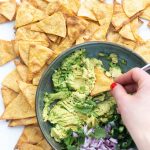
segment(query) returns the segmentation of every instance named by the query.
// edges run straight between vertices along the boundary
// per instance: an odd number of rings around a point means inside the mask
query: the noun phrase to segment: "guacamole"
[[[104,69],[102,61],[98,59],[92,58],[87,57],[84,49],[75,52],[63,61],[60,68],[56,70],[52,77],[55,93],[45,93],[45,100],[44,98],[45,106],[43,112],[43,117],[45,121],[48,121],[53,124],[53,128],[51,130],[51,135],[57,142],[61,142],[64,138],[65,139],[69,130],[76,131],[81,127],[82,127],[86,124],[91,127],[97,126],[98,125],[102,125],[107,122],[112,116],[115,112],[115,102],[114,98],[110,96],[108,92],[103,93],[96,97],[91,97],[90,94],[95,85],[96,79],[94,69],[96,67],[111,75],[121,74],[119,66],[116,70],[112,67],[108,70]],[[56,100],[58,100],[57,104],[50,109],[50,105]],[[117,62],[116,56],[111,55],[110,58],[112,58],[113,62]]]

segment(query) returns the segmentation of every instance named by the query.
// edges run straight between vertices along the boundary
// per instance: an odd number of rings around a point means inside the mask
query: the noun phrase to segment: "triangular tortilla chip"
[[[67,18],[67,22],[68,32],[68,36],[72,41],[73,39],[75,43],[76,40],[76,38],[77,40],[79,36],[84,32],[88,25],[88,22],[86,20],[79,18],[75,16],[71,16]]]
[[[19,126],[23,126],[28,125],[37,124],[37,121],[36,117],[33,117],[29,118],[21,119],[11,120],[8,126],[12,127]]]
[[[78,39],[76,40],[76,44],[84,43],[84,42],[88,41],[88,40],[96,31],[99,27],[99,25],[93,22],[90,22],[88,26],[84,32],[84,33],[80,35]]]
[[[106,36],[110,25],[113,13],[113,6],[112,4],[100,3],[98,4],[100,5],[95,6],[93,9],[93,11],[100,25],[100,29],[96,31],[92,38],[94,40],[106,40]]]
[[[53,55],[53,51],[50,49],[46,47],[39,45],[32,45],[30,46],[29,55],[29,71],[33,72],[31,73],[36,73],[40,71],[43,66],[45,65],[49,58]]]
[[[115,2],[114,5],[114,10],[112,19],[112,23],[116,30],[120,29],[125,23],[130,21],[130,18],[128,18],[123,9],[122,5],[119,3]]]
[[[44,33],[37,32],[29,30],[24,27],[20,27],[22,28],[17,29],[16,36],[16,40],[23,40],[31,42],[42,42],[43,44],[46,43],[44,44],[49,45],[49,41],[47,37]]]
[[[1,14],[7,18],[7,19],[11,21],[13,18],[15,14],[16,10],[16,1],[15,0],[11,0],[8,2],[0,3],[0,14]]]
[[[104,74],[104,70],[103,72],[100,68],[97,67],[94,69],[95,73],[96,79],[94,87],[91,93],[91,96],[94,96],[102,92],[104,92],[110,90],[110,86],[113,81],[113,79],[108,77]]]
[[[4,112],[1,117],[1,119],[7,119],[5,120],[12,119],[21,119],[30,117],[34,117],[35,115],[35,111],[31,108],[26,99],[23,95],[24,94],[20,93],[6,108]]]
[[[43,30],[38,27],[38,22],[36,23],[29,24],[23,27],[25,28],[25,29],[38,32],[45,32]]]
[[[13,45],[12,41],[10,41],[0,40],[0,66],[7,63],[8,62],[14,59],[15,57],[16,59],[16,56],[13,49]]]
[[[23,143],[20,147],[19,145],[19,150],[44,150],[44,149],[38,146],[27,143]]]
[[[43,138],[43,136],[40,129],[37,125],[29,125],[31,126],[27,126],[25,127],[23,132],[19,139],[17,144],[16,147],[17,148],[23,144],[23,143],[38,144]]]
[[[18,41],[17,40],[16,45],[17,50],[18,48],[19,54],[22,60],[25,64],[26,65],[28,66],[28,61],[29,53],[30,45],[34,44],[35,45],[42,45],[46,47],[48,47],[47,43],[43,42],[36,42],[22,41]]]
[[[63,37],[66,37],[66,22],[64,17],[62,13],[60,12],[56,12],[58,13],[55,13],[52,15],[44,19],[38,23],[38,27],[39,27],[46,33],[56,35]]]
[[[140,17],[145,19],[150,20],[150,6],[146,8],[143,13]]]
[[[38,85],[41,78],[45,70],[46,70],[48,66],[46,64],[39,72],[33,75],[33,77],[32,84],[36,86]]]
[[[77,15],[81,17],[83,17],[94,21],[98,21],[97,20],[95,16],[89,7],[86,6],[86,1],[84,1],[82,2]]]
[[[24,82],[27,82],[27,76],[28,70],[27,66],[22,63],[18,60],[16,60],[15,63],[17,71],[21,78]]]
[[[23,26],[23,25],[27,25],[27,24],[31,23],[44,19],[46,16],[46,14],[42,11],[36,8],[26,1],[23,1],[23,2],[19,8],[18,9],[16,17],[16,26],[17,28]]]
[[[45,150],[52,150],[52,148],[47,142],[44,138],[43,140],[38,143],[37,145],[44,149]]]
[[[17,97],[18,93],[17,93],[10,89],[6,87],[2,87],[1,89],[2,95],[3,100],[5,108],[6,108],[9,103],[14,99]]]
[[[29,84],[25,82],[20,81],[18,84],[19,84],[19,87],[21,91],[26,98],[26,99],[32,108],[35,109],[35,97],[37,88],[38,87],[31,84]]]
[[[150,40],[146,41],[144,41],[146,42],[142,44],[137,46],[135,49],[135,52],[142,56],[149,64],[150,62]]]
[[[2,85],[7,87],[18,93],[20,90],[18,84],[19,81],[21,81],[21,78],[18,73],[16,69],[14,70],[7,75],[2,82]]]
[[[119,32],[120,35],[125,38],[133,41],[137,41],[136,40],[132,32],[131,27],[129,22],[128,24],[127,24],[124,26],[122,28]]]
[[[137,0],[139,1],[135,0],[123,0],[123,8],[127,16],[130,17],[134,15],[140,11],[145,9],[150,3],[150,1],[148,0]]]

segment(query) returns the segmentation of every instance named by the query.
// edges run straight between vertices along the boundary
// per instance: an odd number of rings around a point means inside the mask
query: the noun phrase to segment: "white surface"
[[[22,132],[23,127],[16,127],[11,128],[7,126],[9,124],[5,121],[0,121],[0,150],[13,150],[18,139]],[[9,23],[5,24],[1,24],[0,27],[0,39],[9,40],[15,39],[14,38],[14,31],[13,29],[14,23]],[[13,62],[11,62],[1,67],[0,68],[0,86],[1,88],[1,83],[5,76],[14,69],[15,66],[14,66]],[[150,39],[150,29],[147,28],[147,25],[148,21],[144,21],[144,23],[140,29],[139,32],[143,39]],[[0,116],[4,110],[1,94],[1,90],[0,93]],[[108,0],[109,3],[112,0]]]

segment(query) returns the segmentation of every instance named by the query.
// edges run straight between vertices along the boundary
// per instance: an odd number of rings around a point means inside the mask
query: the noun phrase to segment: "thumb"
[[[111,93],[114,97],[116,100],[119,107],[122,106],[120,107],[124,106],[125,102],[126,104],[128,100],[130,95],[127,93],[123,86],[117,83],[112,83],[111,86]]]

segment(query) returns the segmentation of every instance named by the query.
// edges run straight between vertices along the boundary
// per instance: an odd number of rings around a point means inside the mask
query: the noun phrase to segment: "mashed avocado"
[[[115,111],[114,107],[115,103],[114,99],[110,96],[107,96],[107,93],[94,98],[89,95],[94,87],[95,81],[96,80],[95,75],[94,68],[99,67],[100,69],[104,69],[101,61],[97,59],[93,58],[87,58],[84,50],[79,50],[74,53],[70,56],[64,60],[60,68],[56,70],[52,77],[55,93],[45,93],[45,106],[43,112],[43,117],[45,121],[48,121],[55,126],[51,129],[51,135],[55,140],[59,142],[66,137],[66,132],[70,129],[76,131],[78,127],[82,127],[84,124],[88,124],[89,126],[93,127],[99,124],[102,124],[108,121],[108,120],[112,115]],[[50,105],[56,100],[59,100],[56,105],[54,105],[50,110]],[[115,56],[114,62],[118,62],[117,61]]]

